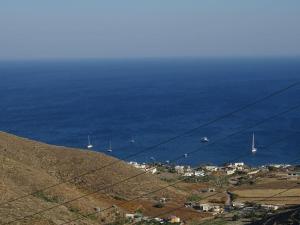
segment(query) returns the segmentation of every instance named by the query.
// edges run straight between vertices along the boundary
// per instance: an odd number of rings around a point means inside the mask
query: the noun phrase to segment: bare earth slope
[[[95,212],[95,208],[103,209],[124,200],[133,198],[144,193],[155,190],[166,185],[166,184],[149,174],[144,174],[126,182],[74,201],[64,204],[65,202],[116,183],[127,178],[141,173],[141,171],[134,168],[124,162],[120,162],[116,164],[87,175],[74,179],[70,182],[59,185],[53,188],[38,192],[33,195],[8,203],[6,202],[52,185],[63,182],[71,178],[108,164],[117,160],[104,154],[91,151],[74,149],[49,145],[29,140],[5,133],[0,132],[0,160],[1,164],[0,171],[0,224],[19,219],[23,219],[11,224],[59,224],[80,217],[80,215]],[[94,224],[105,223],[116,218],[119,212],[123,213],[123,208],[117,207],[83,219],[71,224]],[[165,195],[174,196],[182,195],[174,189],[170,188],[161,192],[156,194],[159,196]],[[50,208],[59,204],[63,205],[35,216],[24,219],[21,218],[42,210]]]

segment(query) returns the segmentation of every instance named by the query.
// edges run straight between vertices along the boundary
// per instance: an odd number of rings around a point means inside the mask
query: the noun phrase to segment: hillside
[[[82,177],[78,178],[66,183],[7,204],[3,203],[24,195],[67,180],[71,178],[116,161],[118,159],[97,152],[54,146],[22,138],[2,132],[0,132],[0,158],[1,164],[0,175],[1,179],[0,188],[0,223],[5,223],[63,203],[72,199],[98,190],[109,185],[140,173],[142,172],[123,162],[118,163]],[[150,174],[144,174],[126,182],[55,208],[42,214],[27,218],[12,224],[59,224],[77,218],[82,214],[92,213],[98,208],[103,209],[110,206],[138,196],[144,193],[158,189],[166,184]],[[72,224],[96,224],[109,222],[114,219],[118,214],[128,210],[128,208],[118,207],[80,220]],[[151,198],[166,196],[170,197],[175,196],[181,198],[184,194],[172,188],[169,188],[159,193],[155,193]],[[142,205],[139,201],[131,205],[129,209],[134,210]],[[143,199],[146,201],[151,201],[151,199]]]

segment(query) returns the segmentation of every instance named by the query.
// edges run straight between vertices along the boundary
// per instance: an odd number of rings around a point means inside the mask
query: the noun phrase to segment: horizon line
[[[178,59],[187,60],[200,60],[198,59],[207,60],[215,59],[218,60],[235,60],[242,59],[240,60],[247,59],[300,59],[300,54],[298,55],[259,55],[255,56],[250,55],[236,56],[154,56],[120,57],[49,57],[17,58],[0,58],[0,62],[13,62],[36,61],[93,61],[104,60],[102,61],[108,60],[106,61],[113,60],[122,60],[126,61],[139,60],[174,60]]]

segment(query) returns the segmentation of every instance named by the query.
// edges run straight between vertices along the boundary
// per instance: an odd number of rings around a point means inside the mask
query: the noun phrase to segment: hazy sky
[[[71,58],[152,57],[185,56],[215,56],[220,57],[227,56],[231,57],[242,56],[290,56],[300,55],[300,0],[0,0],[0,59],[29,58]]]

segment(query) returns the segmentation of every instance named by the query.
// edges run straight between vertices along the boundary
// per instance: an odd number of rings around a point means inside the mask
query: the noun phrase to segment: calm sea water
[[[241,60],[201,59],[163,59],[161,60],[109,60],[0,62],[0,130],[52,144],[83,148],[87,145],[87,135],[91,136],[95,151],[106,151],[110,139],[113,149],[112,155],[122,158],[216,118],[283,87],[300,80],[300,59],[245,59]],[[200,141],[201,137],[206,136],[212,141],[217,140],[300,103],[300,87],[298,86],[276,97],[201,129],[194,133],[130,159],[140,161],[150,161],[152,156],[159,161],[170,160],[195,149],[200,151],[177,163],[197,165],[203,163],[221,164],[250,151],[252,131],[256,134],[258,151],[256,155],[240,159],[250,164],[279,163],[287,163],[300,156],[300,110],[294,111],[239,134],[205,147]],[[269,148],[265,146],[288,136],[289,137]],[[136,140],[134,144],[129,142],[132,137]]]

